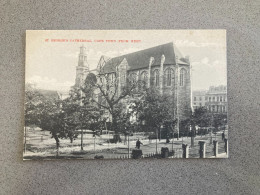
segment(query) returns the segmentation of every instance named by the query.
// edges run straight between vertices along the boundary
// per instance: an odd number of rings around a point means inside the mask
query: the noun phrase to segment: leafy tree
[[[72,143],[72,140],[78,136],[77,131],[77,130],[90,129],[94,131],[96,131],[96,129],[100,129],[103,122],[102,120],[101,122],[101,116],[100,109],[96,106],[92,104],[89,100],[89,94],[82,94],[82,92],[80,88],[75,87],[71,89],[69,97],[63,101],[63,109],[65,113],[65,121],[70,133],[69,136]],[[83,141],[81,144],[81,148],[83,149]]]
[[[25,127],[32,125],[36,125],[39,122],[37,116],[39,114],[37,111],[37,107],[41,102],[43,98],[43,95],[30,84],[27,83],[25,86],[25,113],[24,111],[25,117]]]
[[[30,125],[34,125],[39,127],[43,130],[50,131],[51,135],[55,139],[56,143],[57,154],[58,154],[60,143],[60,138],[68,138],[70,135],[70,130],[65,122],[65,113],[62,109],[62,100],[59,99],[58,96],[54,98],[42,93],[43,92],[33,87],[32,85],[26,84],[25,95],[25,126]]]
[[[175,123],[173,109],[174,111],[174,106],[170,99],[170,96],[164,95],[160,95],[156,90],[152,89],[147,89],[146,93],[141,100],[135,102],[135,108],[137,116],[138,116],[139,122],[144,122],[147,129],[148,130],[156,133],[157,139],[158,137],[158,132],[163,125],[170,126],[173,128],[173,126]],[[157,153],[157,148],[156,151]]]
[[[193,114],[192,115],[193,120],[196,126],[197,125],[201,127],[208,127],[210,124],[211,116],[207,109],[204,107],[200,107],[195,109]]]
[[[225,113],[216,113],[218,114],[214,114],[213,121],[213,125],[215,129],[216,130],[217,130],[221,127],[227,124],[227,114]]]

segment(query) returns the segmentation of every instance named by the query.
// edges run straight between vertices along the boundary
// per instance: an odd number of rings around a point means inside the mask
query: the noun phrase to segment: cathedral
[[[78,63],[76,70],[76,77],[75,86],[81,86],[87,76],[92,73],[99,76],[101,79],[100,75],[109,75],[113,81],[114,75],[119,75],[117,80],[118,84],[117,94],[120,95],[120,90],[126,83],[127,78],[130,78],[135,81],[138,80],[144,80],[148,88],[153,87],[157,89],[160,94],[166,94],[171,96],[175,106],[175,115],[179,122],[188,118],[191,111],[191,68],[188,55],[184,57],[172,42],[166,44],[160,45],[124,55],[112,58],[101,56],[98,64],[96,70],[90,71],[87,59],[86,49],[83,45],[80,48]]]

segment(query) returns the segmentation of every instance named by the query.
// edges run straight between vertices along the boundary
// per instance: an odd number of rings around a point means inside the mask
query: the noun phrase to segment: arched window
[[[180,71],[180,86],[184,86],[185,85],[185,81],[186,77],[185,79],[186,75],[186,71],[183,67]]]
[[[136,84],[138,79],[137,76],[137,74],[135,73],[131,73],[129,76],[129,80],[131,84]]]
[[[173,71],[171,68],[167,68],[164,73],[164,85],[169,86],[171,86],[172,85]]]
[[[155,69],[157,70],[154,70],[153,75],[153,85],[156,87],[160,86],[159,85],[159,70]]]
[[[146,84],[148,83],[148,73],[145,71],[144,70],[141,74],[141,80],[145,82],[143,83]]]

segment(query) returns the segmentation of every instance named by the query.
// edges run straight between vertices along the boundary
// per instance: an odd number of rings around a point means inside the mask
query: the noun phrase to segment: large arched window
[[[141,79],[144,83],[145,84],[149,83],[148,82],[148,73],[145,71],[144,70],[141,74]]]
[[[132,83],[136,83],[137,81],[137,74],[135,73],[131,73],[130,76],[130,80]]]
[[[186,75],[186,71],[183,67],[180,71],[180,86],[184,86],[185,84]]]
[[[173,71],[171,68],[167,68],[164,73],[164,80],[165,78],[164,84],[167,86],[172,86],[172,79],[174,78]]]
[[[155,71],[154,69],[153,76],[153,85],[156,87],[160,86],[159,85],[159,71],[157,68]]]

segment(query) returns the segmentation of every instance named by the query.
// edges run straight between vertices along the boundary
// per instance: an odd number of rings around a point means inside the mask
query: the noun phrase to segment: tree
[[[91,94],[91,101],[97,105],[101,109],[110,113],[111,125],[112,131],[113,129],[117,135],[120,131],[119,121],[120,119],[120,113],[122,113],[122,108],[118,106],[121,102],[126,101],[127,98],[133,94],[138,85],[138,81],[130,81],[127,78],[124,86],[119,86],[119,72],[117,71],[113,73],[107,74],[100,70],[98,75],[90,74],[86,77],[85,84],[82,88],[83,93],[89,97]]]
[[[52,138],[54,138],[56,143],[57,155],[59,154],[60,139],[70,137],[71,132],[68,126],[65,122],[65,113],[63,109],[62,110],[63,101],[58,98],[58,94],[56,97],[51,97],[45,94],[45,95],[39,90],[28,84],[26,84],[25,97],[25,126],[30,125],[34,125],[39,127],[43,130],[51,131]]]
[[[155,132],[156,136],[156,154],[157,152],[157,145],[158,133],[163,125],[172,126],[172,129],[175,123],[174,116],[174,105],[172,101],[170,100],[170,96],[165,95],[161,95],[154,89],[147,89],[145,94],[141,100],[137,100],[135,103],[135,109],[140,123],[144,121],[145,125],[149,131]]]
[[[221,127],[225,126],[227,123],[227,114],[225,113],[216,113],[218,114],[214,114],[213,121],[213,125],[216,131]]]
[[[24,111],[25,117],[25,127],[32,125],[36,125],[38,122],[38,120],[37,115],[40,113],[37,113],[37,107],[41,102],[43,98],[43,95],[30,84],[26,83],[25,88],[25,113]]]
[[[90,94],[82,94],[82,90],[81,88],[73,87],[70,92],[70,96],[66,99],[63,102],[63,109],[65,113],[65,121],[68,128],[69,126],[70,137],[71,141],[71,143],[73,139],[77,137],[77,130],[81,129],[81,148],[83,151],[83,129],[90,129],[94,131],[99,128],[100,130],[102,123],[103,125],[103,121],[101,121],[101,116],[100,109],[96,106],[90,103]]]

